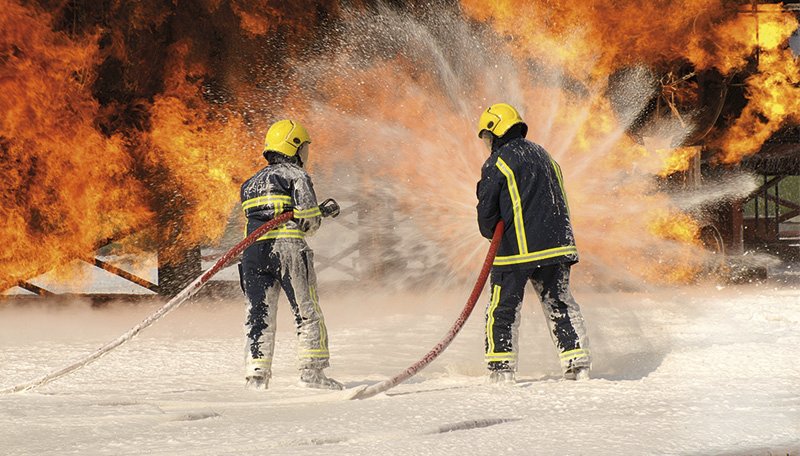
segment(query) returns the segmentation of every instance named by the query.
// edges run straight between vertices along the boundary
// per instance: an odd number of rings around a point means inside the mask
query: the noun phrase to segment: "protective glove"
[[[335,217],[339,215],[340,211],[340,207],[336,201],[332,198],[328,198],[319,205],[320,211],[323,217]]]

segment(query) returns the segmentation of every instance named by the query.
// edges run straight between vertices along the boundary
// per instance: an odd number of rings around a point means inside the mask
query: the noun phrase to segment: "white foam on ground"
[[[576,293],[588,322],[594,357],[593,380],[569,383],[559,379],[558,363],[542,315],[529,290],[521,328],[521,362],[518,387],[502,388],[483,385],[482,339],[485,298],[448,351],[416,377],[385,394],[363,401],[343,400],[348,394],[313,391],[296,386],[295,343],[290,316],[282,300],[274,373],[269,392],[256,393],[243,390],[243,302],[236,297],[225,303],[189,303],[126,345],[84,369],[33,392],[0,396],[0,446],[4,455],[82,454],[91,455],[347,454],[351,455],[424,454],[800,454],[800,370],[796,348],[800,345],[800,290],[761,286],[716,288],[710,285],[645,293]],[[467,297],[464,291],[425,295],[365,293],[323,294],[321,303],[327,316],[333,357],[328,374],[353,388],[383,380],[417,360],[445,334]],[[89,353],[146,317],[157,305],[118,305],[101,310],[80,303],[57,307],[3,305],[0,309],[0,387],[23,382]]]

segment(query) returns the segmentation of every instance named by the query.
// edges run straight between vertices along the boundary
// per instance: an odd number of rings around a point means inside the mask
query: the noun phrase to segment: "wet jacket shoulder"
[[[260,237],[259,240],[274,239],[301,239],[312,234],[320,227],[321,217],[311,178],[302,167],[289,160],[272,160],[269,165],[263,168],[242,184],[240,194],[243,210],[246,217],[246,236],[268,221],[288,210],[294,210],[294,219]]]
[[[541,146],[521,137],[512,140],[494,150],[483,166],[477,189],[478,204],[477,211],[479,230],[484,237],[491,238],[496,224],[501,218],[505,223],[505,229],[494,264],[495,269],[524,269],[556,263],[575,263],[578,259],[561,170],[559,166]]]

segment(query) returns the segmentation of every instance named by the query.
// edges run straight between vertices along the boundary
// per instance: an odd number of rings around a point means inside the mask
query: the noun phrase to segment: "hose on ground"
[[[229,250],[215,262],[213,266],[206,271],[155,312],[121,336],[101,347],[91,354],[69,365],[28,382],[0,390],[0,395],[32,390],[69,374],[86,366],[135,337],[137,334],[177,308],[194,295],[219,271],[267,232],[290,220],[293,216],[293,211],[288,211],[265,223]]]
[[[440,355],[449,345],[459,332],[470,315],[483,289],[495,257],[504,229],[504,223],[501,219],[496,226],[490,246],[477,280],[470,296],[465,306],[459,316],[443,339],[435,346],[421,359],[393,377],[382,382],[369,386],[355,389],[348,399],[365,399],[386,391],[396,386],[410,378],[424,368]]]

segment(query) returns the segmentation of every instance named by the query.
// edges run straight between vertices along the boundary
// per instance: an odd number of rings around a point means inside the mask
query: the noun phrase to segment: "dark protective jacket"
[[[262,235],[258,240],[279,239],[303,239],[307,235],[313,234],[319,227],[321,222],[321,215],[311,180],[307,172],[292,159],[277,154],[270,154],[270,164],[262,169],[242,184],[240,192],[242,208],[247,219],[245,231],[245,237],[268,221],[288,210],[294,210],[294,219]]]
[[[505,230],[493,265],[495,270],[518,270],[559,263],[576,263],[578,259],[561,170],[544,148],[521,137],[517,137],[495,148],[483,166],[477,189],[478,204],[477,209],[479,230],[484,237],[491,238],[497,223],[502,219],[505,224]]]

